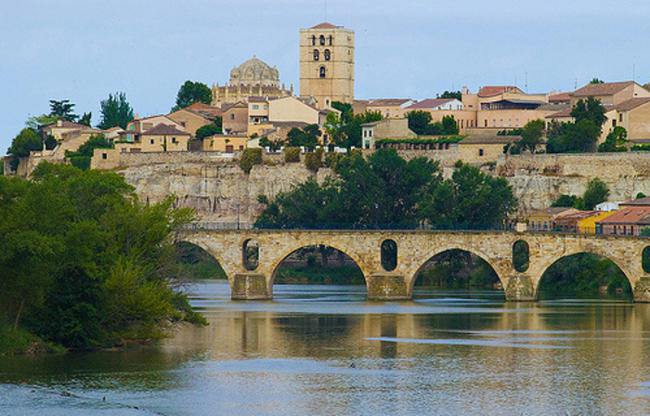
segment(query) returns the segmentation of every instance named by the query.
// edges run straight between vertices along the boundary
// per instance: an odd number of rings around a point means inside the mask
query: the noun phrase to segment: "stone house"
[[[224,134],[247,134],[248,128],[248,104],[243,101],[236,102],[238,103],[224,105],[222,108],[223,115],[222,126]]]
[[[165,115],[156,115],[142,118],[136,117],[135,119],[128,123],[126,129],[120,133],[120,141],[128,142],[131,143],[140,142],[140,137],[142,133],[153,128],[158,125],[163,124],[168,126],[172,126],[178,130],[182,131],[186,130],[183,126]]]
[[[245,135],[215,135],[206,137],[202,141],[202,150],[206,152],[214,152],[231,153],[243,151],[247,147],[248,137]]]
[[[374,149],[376,140],[385,139],[417,139],[417,134],[408,128],[408,119],[404,118],[386,118],[378,121],[362,124],[362,149]]]
[[[195,103],[189,106],[171,113],[166,116],[184,128],[184,130],[193,136],[195,136],[198,129],[206,125],[212,124],[217,117],[221,116],[221,110],[215,107],[200,103]]]
[[[139,146],[141,152],[171,152],[188,151],[188,145],[190,137],[190,134],[184,131],[177,129],[176,127],[164,124],[160,124],[142,133],[140,137],[140,142],[135,144]]]
[[[622,206],[620,210],[613,212],[611,215],[596,223],[596,229],[598,234],[611,235],[631,235],[638,236],[645,228],[650,227],[650,206]]]

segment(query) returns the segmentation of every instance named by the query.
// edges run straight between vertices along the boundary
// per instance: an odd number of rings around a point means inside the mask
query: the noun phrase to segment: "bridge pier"
[[[406,281],[403,275],[384,272],[385,273],[373,273],[367,276],[367,296],[368,300],[379,300],[383,301],[394,300],[406,300],[411,299]]]
[[[638,280],[633,289],[634,302],[643,303],[650,303],[650,276],[643,276]]]
[[[234,275],[231,293],[231,300],[268,300],[272,298],[272,296],[267,286],[267,280],[265,276],[261,274],[251,273],[239,273]]]
[[[531,278],[525,273],[513,273],[508,280],[507,285],[505,288],[505,296],[507,301],[522,302],[528,302],[536,300],[535,290]]]

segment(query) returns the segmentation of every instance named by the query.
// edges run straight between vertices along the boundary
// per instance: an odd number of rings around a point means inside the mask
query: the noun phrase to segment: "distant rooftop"
[[[342,26],[337,26],[332,24],[328,22],[325,22],[321,23],[312,27],[311,29],[333,29],[341,27]]]
[[[426,109],[435,108],[445,104],[446,103],[456,100],[455,98],[437,98],[433,99],[425,99],[416,103],[415,103],[408,107],[408,109]]]
[[[594,96],[611,95],[615,94],[623,90],[636,82],[632,81],[625,81],[623,82],[616,82],[593,84],[588,84],[574,91],[572,95],[576,97],[585,97]]]

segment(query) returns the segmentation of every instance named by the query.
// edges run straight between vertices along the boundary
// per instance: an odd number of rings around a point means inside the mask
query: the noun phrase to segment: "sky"
[[[596,77],[608,81],[635,80],[643,84],[650,81],[650,55],[647,48],[650,32],[650,0],[544,0],[444,0],[310,0],[182,0],[118,0],[3,0],[0,28],[0,153],[4,153],[29,116],[47,113],[49,99],[69,99],[76,104],[76,113],[93,112],[93,123],[99,123],[99,102],[115,91],[125,92],[136,113],[142,116],[169,112],[179,87],[186,80],[225,84],[231,69],[254,55],[279,69],[282,81],[298,90],[298,30],[327,21],[356,31],[356,65],[355,94],[357,98],[425,98],[466,86],[475,91],[482,85],[516,85],[530,92],[570,91]]]

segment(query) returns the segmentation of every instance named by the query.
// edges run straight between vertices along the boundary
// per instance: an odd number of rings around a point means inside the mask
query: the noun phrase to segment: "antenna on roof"
[[[574,90],[577,90],[578,80],[576,77],[574,84]]]
[[[528,90],[528,86],[527,71],[525,73],[525,79],[524,90],[527,94]]]

